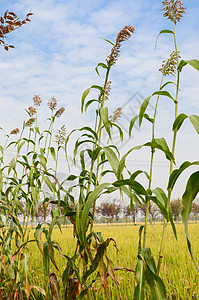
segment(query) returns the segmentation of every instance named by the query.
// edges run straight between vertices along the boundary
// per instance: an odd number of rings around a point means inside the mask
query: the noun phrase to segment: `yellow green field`
[[[170,226],[168,227],[166,247],[164,258],[164,262],[162,267],[161,276],[166,286],[168,299],[199,299],[199,277],[195,268],[192,262],[187,247],[183,224],[177,224],[176,227],[178,235],[178,241],[175,240]],[[95,232],[100,231],[104,239],[110,237],[116,240],[119,251],[118,254],[112,242],[108,249],[108,255],[113,260],[115,267],[126,267],[131,269],[135,269],[137,252],[139,226],[129,225],[124,224],[112,226],[101,225],[95,226]],[[75,244],[72,227],[63,228],[62,233],[57,229],[54,230],[53,235],[61,247],[64,254],[70,255],[74,252]],[[117,271],[116,275],[120,284],[120,288],[122,293],[123,299],[132,299],[134,288],[134,273],[125,271]],[[30,258],[32,267],[32,275],[36,284],[42,285],[42,258],[38,250],[36,245],[32,245]],[[162,225],[149,226],[147,242],[150,246],[155,259],[158,255],[158,247],[160,243]],[[194,253],[199,263],[199,224],[190,224],[189,229]],[[100,282],[95,283],[94,287],[91,293],[87,295],[87,299],[107,299]],[[60,268],[60,278],[66,265],[66,261],[58,255],[55,257]],[[117,290],[110,281],[110,299],[120,299]],[[38,279],[38,270],[41,270],[41,277]]]

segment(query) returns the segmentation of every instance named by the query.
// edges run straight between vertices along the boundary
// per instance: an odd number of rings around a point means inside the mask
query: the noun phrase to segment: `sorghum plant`
[[[162,30],[158,36],[165,33],[173,34],[174,50],[170,55],[169,59],[163,62],[162,67],[158,70],[162,73],[162,77],[159,90],[155,92],[144,100],[140,108],[139,115],[134,117],[130,122],[129,135],[137,119],[140,127],[144,118],[152,125],[152,132],[151,141],[140,146],[136,146],[130,149],[122,158],[120,162],[121,170],[124,168],[126,156],[134,150],[138,150],[145,146],[150,147],[151,152],[150,167],[150,171],[147,175],[148,181],[148,186],[146,190],[139,182],[135,181],[136,176],[143,172],[142,170],[133,173],[129,179],[119,181],[115,182],[115,186],[128,185],[135,193],[134,198],[138,197],[141,203],[146,206],[146,212],[145,225],[140,227],[140,231],[138,253],[138,262],[136,268],[136,279],[137,283],[134,295],[134,299],[144,299],[146,295],[146,283],[149,285],[152,299],[166,299],[166,291],[163,283],[159,276],[164,251],[166,236],[166,231],[169,221],[171,223],[175,237],[177,238],[176,230],[174,224],[170,207],[171,194],[176,181],[182,171],[191,165],[197,165],[199,162],[184,162],[179,169],[174,169],[175,160],[174,156],[175,152],[177,133],[185,119],[189,118],[195,129],[199,134],[199,116],[193,115],[188,117],[186,114],[178,114],[178,109],[180,85],[180,74],[183,68],[187,63],[199,71],[199,60],[180,61],[180,55],[177,46],[176,32],[175,30],[176,24],[182,17],[185,12],[185,9],[180,0],[174,1],[175,0],[167,1],[163,1],[164,16],[171,20],[173,24],[173,30]],[[170,149],[164,137],[160,138],[155,138],[155,128],[159,99],[162,95],[173,101],[175,109],[175,117],[173,125],[173,141]],[[164,217],[164,221],[162,237],[157,265],[154,259],[150,249],[147,245],[147,228],[150,204],[152,200],[159,208]],[[154,156],[156,149],[163,151],[166,157],[170,162],[170,171],[167,189],[167,194],[163,189],[159,187],[152,189],[152,177]],[[183,198],[183,205],[182,218],[185,228],[189,250],[196,266],[198,268],[192,251],[188,233],[187,220],[188,222],[188,216],[191,211],[191,204],[199,190],[198,181],[199,183],[199,172],[195,172],[189,179],[187,185]],[[157,95],[156,103],[154,113],[152,117],[145,113],[150,100],[154,95]],[[173,96],[164,88],[172,84],[176,87],[175,96]],[[165,81],[166,75],[174,75],[177,73],[176,83],[172,81]]]
[[[43,184],[44,180],[51,188],[58,184],[56,178],[58,153],[56,156],[55,151],[51,145],[52,137],[52,127],[56,117],[60,117],[64,111],[64,107],[53,113],[50,119],[50,129],[40,133],[38,125],[38,109],[42,102],[40,95],[34,95],[33,100],[33,105],[26,110],[27,116],[24,121],[21,132],[18,128],[13,129],[7,137],[4,147],[2,147],[1,167],[0,171],[1,189],[1,198],[0,202],[1,216],[1,232],[0,236],[1,242],[1,257],[2,261],[0,270],[1,274],[0,292],[2,299],[28,299],[30,295],[34,296],[34,290],[44,295],[48,295],[49,288],[48,287],[49,281],[52,276],[45,279],[46,283],[45,290],[30,283],[29,264],[28,260],[29,256],[28,244],[34,242],[39,244],[38,240],[30,237],[31,230],[32,230],[35,217],[38,211],[38,207],[43,204],[45,214],[47,207],[46,203],[53,199],[52,195],[50,200],[45,194],[43,190]],[[4,164],[4,152],[14,146],[16,155],[11,161],[9,165]],[[50,245],[49,250],[51,254],[50,259],[56,265],[53,259],[53,247],[57,247],[57,243],[53,244],[50,239],[53,226],[58,223],[59,225],[59,220],[54,220],[54,213],[49,235],[48,241]],[[55,172],[49,172],[47,162],[49,151],[55,160]],[[10,137],[20,133],[19,139],[8,144]],[[63,142],[63,127],[62,129],[62,144]],[[61,146],[59,141],[58,152]],[[53,104],[55,103],[54,97]]]
[[[100,275],[104,288],[107,295],[109,295],[108,282],[107,277],[110,276],[118,289],[120,300],[122,297],[119,288],[118,282],[115,276],[113,263],[106,253],[106,249],[111,241],[116,245],[114,240],[110,238],[104,241],[101,234],[93,231],[93,224],[95,213],[95,203],[102,193],[110,193],[117,189],[105,182],[101,183],[102,178],[108,172],[103,171],[104,165],[108,161],[113,168],[113,172],[117,179],[122,179],[122,174],[117,170],[119,161],[116,146],[113,145],[101,146],[102,131],[106,132],[111,142],[111,129],[114,125],[119,131],[122,139],[123,135],[122,130],[114,121],[121,116],[121,108],[118,108],[109,118],[108,108],[104,105],[110,93],[111,84],[109,80],[110,70],[116,62],[120,54],[121,43],[129,39],[135,28],[130,25],[123,28],[118,34],[115,43],[108,41],[112,46],[111,53],[107,58],[105,63],[99,63],[96,68],[96,71],[99,76],[99,67],[105,68],[105,78],[102,87],[94,85],[90,88],[86,89],[82,96],[81,109],[82,113],[87,110],[92,103],[97,103],[96,118],[94,128],[89,127],[85,127],[71,132],[66,139],[66,148],[71,134],[75,131],[83,132],[76,142],[74,150],[74,161],[75,163],[79,148],[82,145],[87,147],[79,152],[81,165],[81,170],[79,175],[70,175],[67,180],[75,180],[75,184],[66,191],[61,184],[59,189],[60,193],[65,193],[64,201],[53,201],[53,204],[58,204],[65,210],[64,214],[74,226],[74,233],[77,243],[74,255],[71,258],[67,257],[68,263],[63,275],[63,284],[65,288],[65,299],[82,299]],[[91,89],[100,91],[97,99],[85,101]],[[72,191],[78,187],[79,191],[78,201],[75,200]],[[129,196],[129,191],[124,187],[120,189],[124,189]],[[86,162],[86,156],[90,160]],[[90,143],[91,147],[87,148]]]

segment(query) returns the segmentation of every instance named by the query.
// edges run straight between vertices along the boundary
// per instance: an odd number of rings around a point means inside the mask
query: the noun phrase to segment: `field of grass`
[[[177,224],[176,227],[178,235],[178,241],[175,240],[170,225],[168,229],[165,255],[164,258],[163,269],[164,269],[160,275],[164,282],[166,287],[168,299],[199,299],[199,277],[192,262],[187,247],[183,224]],[[126,267],[131,269],[135,268],[136,263],[138,240],[138,236],[139,226],[127,225],[114,225],[113,226],[99,225],[95,226],[95,232],[101,232],[104,239],[111,237],[116,241],[119,253],[115,248],[111,242],[108,251],[109,257],[113,260],[115,267]],[[70,255],[74,252],[75,244],[73,237],[72,227],[63,228],[62,233],[56,228],[53,233],[54,237],[61,247],[64,254]],[[120,287],[123,299],[133,299],[134,283],[134,273],[125,271],[116,271],[116,276],[120,284]],[[31,245],[31,255],[32,275],[35,282],[41,286],[43,281],[42,276],[38,279],[38,270],[41,270],[40,274],[42,274],[42,258],[36,246]],[[152,252],[156,260],[158,254],[158,245],[160,244],[160,240],[162,225],[149,226],[149,228],[147,244],[151,246]],[[193,250],[197,260],[199,260],[199,224],[189,224],[190,237],[193,245]],[[94,284],[92,292],[86,296],[87,299],[107,299],[100,282],[100,281]],[[118,291],[111,281],[109,281],[110,287],[110,299],[119,299]],[[57,254],[56,260],[60,268],[60,278],[66,265],[66,261]]]

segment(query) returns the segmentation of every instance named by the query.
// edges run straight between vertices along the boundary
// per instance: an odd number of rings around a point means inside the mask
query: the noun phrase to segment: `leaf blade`
[[[183,207],[181,215],[183,224],[184,224],[185,232],[187,239],[188,248],[192,259],[194,263],[197,270],[198,272],[199,270],[199,266],[198,266],[192,250],[191,244],[189,236],[188,227],[188,221],[189,215],[191,211],[192,207],[192,203],[199,191],[199,171],[197,171],[194,173],[189,177],[185,191],[182,197],[182,201]]]

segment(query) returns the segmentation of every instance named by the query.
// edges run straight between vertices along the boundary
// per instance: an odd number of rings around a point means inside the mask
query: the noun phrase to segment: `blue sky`
[[[32,98],[34,94],[40,94],[44,103],[40,113],[41,118],[46,118],[49,112],[46,105],[51,96],[55,96],[60,106],[64,106],[66,110],[63,116],[57,123],[57,128],[66,123],[68,132],[75,127],[79,127],[85,124],[92,124],[93,118],[93,111],[89,111],[87,116],[80,116],[80,100],[82,92],[91,84],[103,84],[103,71],[101,77],[97,76],[94,69],[98,62],[104,62],[110,51],[110,45],[97,37],[107,38],[114,41],[117,34],[125,25],[133,24],[136,30],[129,41],[123,43],[121,50],[121,57],[111,71],[112,90],[110,100],[107,104],[111,112],[119,106],[123,106],[137,91],[145,98],[159,88],[161,75],[158,70],[162,63],[173,50],[173,44],[172,37],[168,35],[161,36],[158,41],[157,49],[154,50],[155,40],[161,29],[173,29],[170,21],[162,17],[161,6],[161,1],[153,0],[114,0],[110,1],[94,0],[87,0],[57,1],[53,0],[1,1],[0,16],[7,10],[14,11],[21,19],[31,10],[34,14],[31,18],[32,22],[10,34],[7,39],[8,43],[13,44],[16,48],[5,53],[1,48],[0,71],[1,91],[0,101],[1,105],[0,116],[0,126],[4,128],[4,134],[16,127],[20,128],[25,114],[24,109],[32,105]],[[178,47],[183,59],[199,58],[199,42],[198,35],[199,21],[198,17],[199,9],[199,0],[187,0],[182,2],[187,9],[187,13],[177,26]],[[189,114],[199,114],[199,72],[185,66],[182,75],[179,111]],[[179,135],[177,151],[177,160],[179,164],[184,160],[197,160],[199,143],[197,134],[193,131],[191,126],[186,122]],[[174,114],[173,104],[162,98],[158,118],[157,137],[165,136],[171,144],[171,132],[169,132]],[[143,131],[136,131],[132,140],[123,149],[124,153],[132,144],[139,144],[150,139],[149,127],[144,126]],[[158,155],[157,168],[154,176],[157,183],[160,178],[166,178],[168,171],[166,167],[161,170],[160,165],[164,160],[163,156]],[[147,167],[146,154],[140,153],[130,158],[129,164],[137,166],[139,161],[142,167]],[[135,98],[131,105],[134,111],[138,110],[138,104]],[[176,196],[180,193],[180,188],[177,188]]]

